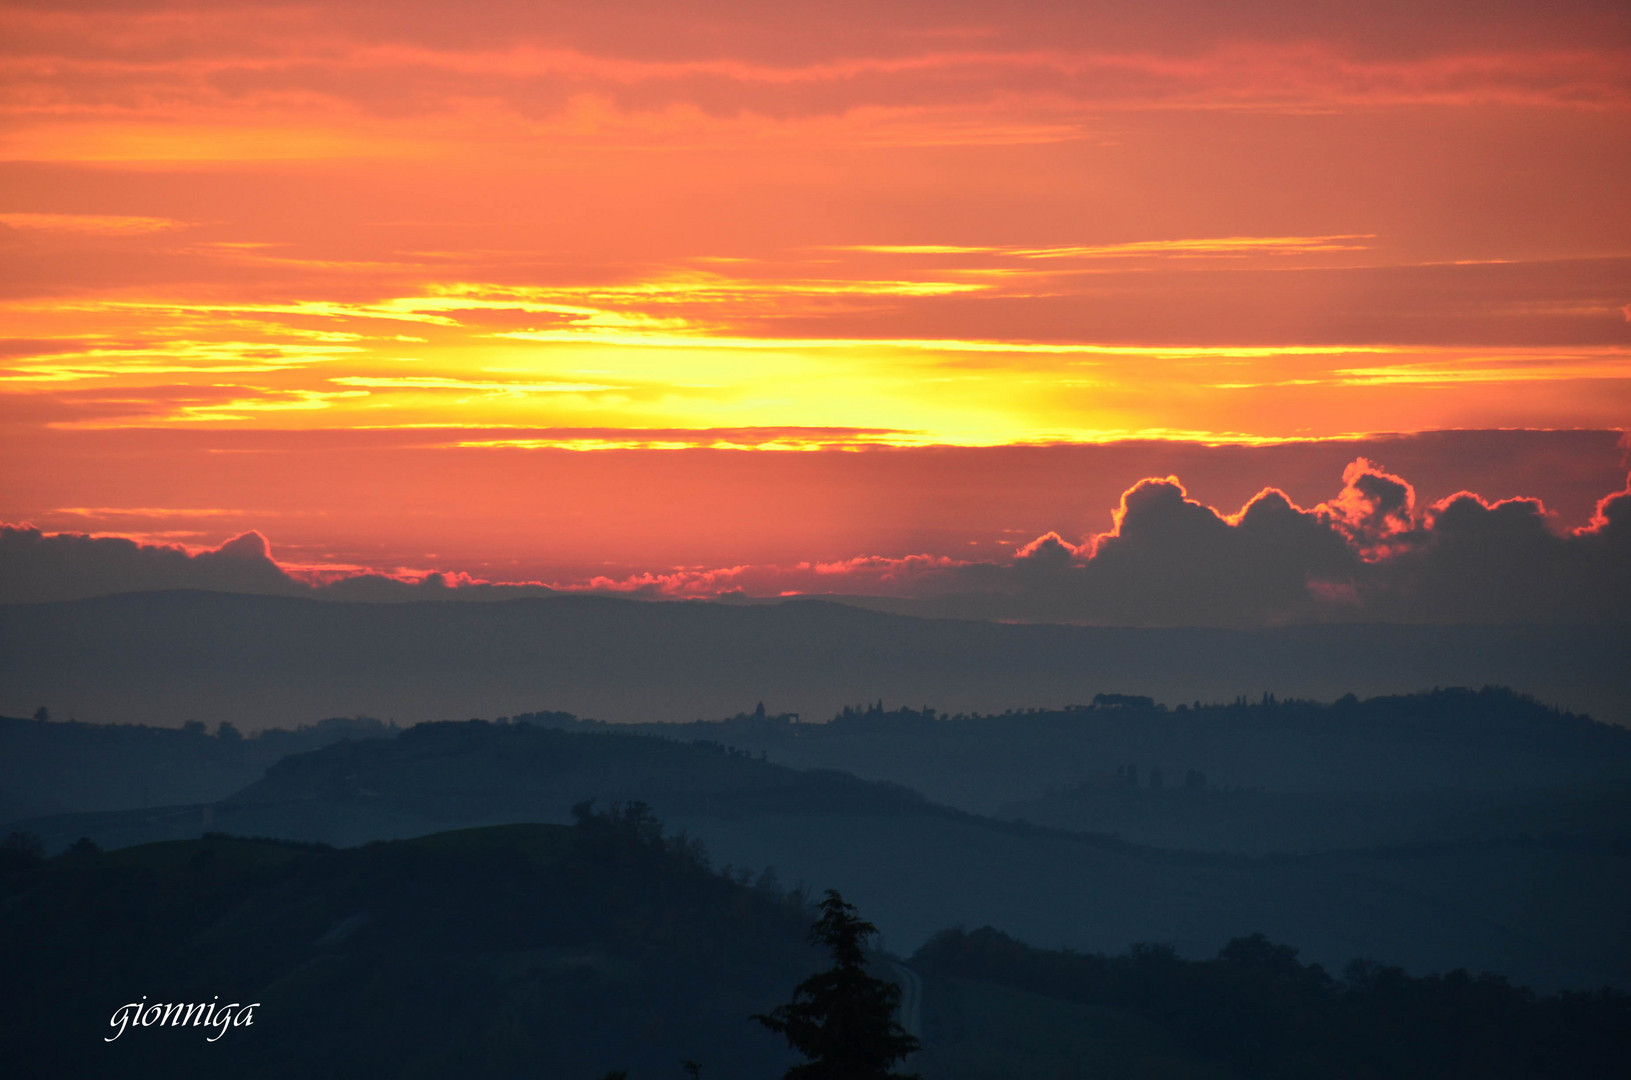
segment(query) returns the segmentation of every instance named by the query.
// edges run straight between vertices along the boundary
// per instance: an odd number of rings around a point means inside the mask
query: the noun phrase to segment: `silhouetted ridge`
[[[1356,959],[1338,980],[1317,964],[1300,964],[1297,950],[1256,935],[1233,939],[1211,961],[1184,960],[1162,945],[1139,945],[1120,956],[1040,950],[987,927],[970,932],[950,929],[934,937],[913,955],[912,965],[924,975],[996,983],[1047,996],[1130,1013],[1159,1025],[1199,1055],[1228,1062],[1242,1076],[1348,1078],[1569,1078],[1617,1075],[1631,1057],[1631,996],[1611,990],[1538,996],[1497,976],[1455,972],[1416,978],[1397,968]]]
[[[1154,787],[1337,793],[1462,791],[1491,793],[1631,783],[1631,730],[1552,707],[1503,687],[1453,688],[1361,700],[1351,694],[1329,704],[1268,694],[1223,703],[1162,705],[1147,695],[1099,694],[1091,704],[950,715],[931,706],[886,708],[882,701],[844,708],[828,723],[801,723],[791,715],[756,710],[723,720],[675,724],[601,725],[553,713],[524,718],[570,731],[638,731],[680,739],[705,738],[796,767],[839,768],[867,778],[901,783],[940,803],[988,814],[1043,797],[1051,790]]]
[[[746,1022],[818,959],[804,940],[809,918],[801,892],[785,893],[768,877],[750,888],[712,870],[697,843],[668,834],[642,806],[582,807],[576,827],[525,825],[457,832],[341,850],[219,836],[85,856],[66,856],[0,881],[0,956],[7,972],[0,995],[0,1034],[11,1076],[119,1075],[136,1077],[597,1076],[616,1064],[636,1075],[669,1075],[682,1056],[707,1061],[710,1076],[747,1078],[778,1073],[789,1055]],[[223,1001],[261,1002],[255,1023],[208,1045],[199,1031],[143,1028],[104,1045],[110,1012],[126,1001],[208,1001],[218,993]]]
[[[871,733],[891,731],[944,732],[947,725],[984,724],[1010,719],[1014,725],[1103,713],[1119,716],[1189,717],[1196,722],[1221,727],[1331,727],[1378,733],[1395,732],[1438,739],[1480,738],[1515,739],[1550,750],[1584,755],[1603,750],[1631,754],[1631,730],[1540,702],[1532,696],[1500,685],[1480,688],[1450,687],[1408,694],[1382,695],[1362,700],[1350,693],[1330,703],[1265,694],[1254,700],[1242,695],[1228,702],[1161,703],[1146,695],[1098,693],[1088,705],[1071,704],[1059,709],[1023,707],[996,713],[944,713],[931,706],[886,708],[883,702],[844,707],[824,724],[801,723],[798,714],[771,714],[761,708],[716,721],[699,720],[690,724],[656,723],[617,725],[623,730],[700,733],[714,730],[731,737],[761,732],[807,739],[833,733]],[[566,728],[606,726],[565,712],[520,713],[512,719]]]
[[[544,818],[559,818],[561,802],[593,798],[648,800],[664,813],[705,810],[712,814],[819,813],[921,813],[929,809],[920,795],[895,784],[865,781],[835,770],[800,770],[764,762],[714,741],[675,742],[636,732],[608,731],[589,733],[544,728],[525,722],[469,721],[416,724],[393,739],[346,742],[285,758],[267,770],[264,779],[225,801],[226,807],[316,799],[376,801],[385,806],[405,798],[420,812],[464,814],[533,812]]]

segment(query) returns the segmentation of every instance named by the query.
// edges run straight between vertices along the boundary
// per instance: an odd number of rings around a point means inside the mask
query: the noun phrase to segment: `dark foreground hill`
[[[1178,1044],[1245,1077],[1418,1080],[1621,1076],[1631,1055],[1631,997],[1610,990],[1540,998],[1499,978],[1460,971],[1418,980],[1395,968],[1357,960],[1339,975],[1299,961],[1295,950],[1255,934],[1234,939],[1213,959],[1189,962],[1158,946],[1143,945],[1115,957],[1034,949],[988,927],[969,933],[954,929],[938,935],[912,957],[912,966],[935,985],[954,983],[947,1002],[932,1000],[927,1036],[949,1051],[968,1022],[981,1020],[990,1007],[957,1008],[973,988],[997,986],[1083,1009],[1115,1010],[1157,1025]],[[979,1039],[967,1039],[966,1053],[980,1054]],[[1132,1068],[1121,1075],[1150,1075]]]
[[[630,808],[581,816],[576,826],[509,826],[341,849],[215,835],[106,853],[78,851],[42,864],[14,855],[0,861],[0,1037],[9,1076],[400,1078],[599,1078],[615,1067],[637,1080],[685,1076],[684,1061],[721,1080],[776,1077],[790,1061],[784,1049],[747,1017],[785,999],[794,981],[827,962],[807,945],[805,896],[712,873],[692,843],[663,835],[654,818]],[[1490,978],[1417,979],[1373,964],[1355,964],[1339,982],[1261,937],[1236,938],[1214,960],[1186,963],[1160,947],[1140,946],[1121,956],[1045,953],[989,930],[938,934],[906,966],[875,956],[873,971],[909,986],[900,1020],[921,1033],[925,1049],[907,1063],[930,1080],[1071,1080],[1092,1076],[1225,1080],[1232,1077],[1471,1078],[1608,1076],[1624,1060],[1631,1002],[1611,991],[1540,998]],[[126,1003],[252,1006],[251,1024],[130,1025]]]
[[[790,1060],[784,1047],[746,1018],[775,1004],[820,958],[804,941],[809,918],[799,897],[743,887],[707,870],[682,843],[604,816],[587,827],[515,826],[337,851],[220,836],[67,858],[4,879],[0,921],[0,964],[6,972],[0,1031],[10,1077],[599,1077],[615,1067],[650,1077],[678,1076],[682,1059],[707,1061],[710,1077],[777,1076]],[[249,1027],[127,1027],[118,1036],[109,1021],[121,1004],[257,1002]]]
[[[55,715],[102,722],[177,724],[184,719],[229,720],[246,728],[286,726],[332,715],[368,715],[400,721],[508,715],[547,707],[608,720],[679,720],[726,715],[763,700],[772,710],[825,718],[858,699],[931,704],[951,712],[997,712],[1018,702],[1062,707],[1102,692],[1139,692],[1168,702],[1232,700],[1240,694],[1322,699],[1407,692],[1437,685],[1509,685],[1544,702],[1631,724],[1631,628],[1625,625],[1520,627],[1361,625],[1292,627],[1262,631],[1117,629],[920,619],[816,601],[744,606],[564,596],[475,605],[454,603],[368,604],[209,593],[124,594],[72,603],[0,606],[0,712],[23,716],[46,704]]]
[[[58,848],[82,833],[106,846],[196,835],[206,828],[344,845],[505,822],[566,820],[566,809],[583,798],[638,799],[651,803],[666,820],[705,840],[717,861],[758,870],[773,865],[784,880],[834,886],[863,907],[895,949],[911,949],[945,926],[995,924],[1040,945],[1114,951],[1140,941],[1168,941],[1186,956],[1209,956],[1236,935],[1255,930],[1301,945],[1309,958],[1333,966],[1364,955],[1420,973],[1463,967],[1496,971],[1540,988],[1631,984],[1631,862],[1625,831],[1544,835],[1264,858],[1154,850],[1109,838],[994,820],[932,804],[906,789],[833,772],[792,770],[716,744],[683,743],[636,734],[564,732],[530,725],[473,722],[423,725],[392,738],[342,744],[285,759],[243,792],[210,806],[28,823]]]

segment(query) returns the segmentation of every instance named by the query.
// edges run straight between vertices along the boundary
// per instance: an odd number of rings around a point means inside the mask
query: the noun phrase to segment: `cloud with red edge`
[[[1415,515],[1416,496],[1414,487],[1404,479],[1386,472],[1362,456],[1348,465],[1343,474],[1344,487],[1337,497],[1316,508],[1333,526],[1343,533],[1366,559],[1377,559],[1396,553],[1400,537],[1411,533],[1416,524]]]
[[[1302,622],[1366,620],[1446,623],[1622,620],[1631,617],[1631,487],[1602,499],[1589,526],[1560,532],[1539,500],[1519,497],[1492,502],[1464,491],[1420,511],[1410,482],[1361,457],[1347,466],[1338,495],[1306,510],[1275,489],[1266,488],[1229,516],[1191,499],[1176,477],[1144,479],[1125,491],[1108,532],[1091,536],[1079,547],[1051,533],[1024,547],[1007,576],[1011,587],[1001,601],[965,599],[963,612],[1112,624],[1257,626]]]

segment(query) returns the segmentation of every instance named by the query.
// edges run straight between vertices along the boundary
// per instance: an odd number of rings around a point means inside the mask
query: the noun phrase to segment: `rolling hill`
[[[637,734],[566,732],[527,724],[470,722],[422,725],[393,738],[338,744],[280,761],[260,782],[210,806],[61,819],[29,825],[59,845],[82,832],[106,846],[197,835],[205,829],[347,845],[508,822],[565,821],[569,806],[590,797],[644,800],[672,825],[706,842],[716,861],[757,871],[773,865],[783,880],[839,888],[871,914],[893,949],[909,950],[946,926],[994,924],[1038,945],[1114,951],[1141,941],[1169,941],[1185,956],[1208,956],[1236,935],[1256,931],[1301,945],[1310,959],[1335,966],[1366,956],[1420,973],[1463,967],[1497,972],[1541,988],[1631,984],[1631,917],[1617,900],[1631,889],[1625,834],[1559,834],[1260,858],[1151,849],[1110,838],[989,819],[929,802],[907,789],[828,771],[790,769],[717,744],[684,743]]]

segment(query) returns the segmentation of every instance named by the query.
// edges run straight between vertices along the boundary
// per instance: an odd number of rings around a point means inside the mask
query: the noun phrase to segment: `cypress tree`
[[[918,1040],[901,1028],[894,1016],[902,993],[897,985],[866,974],[864,950],[869,939],[877,933],[876,927],[860,918],[854,906],[845,902],[836,890],[828,890],[820,906],[821,916],[811,929],[811,940],[831,952],[834,966],[811,976],[795,988],[792,1002],[751,1018],[786,1038],[790,1046],[809,1060],[786,1071],[784,1080],[918,1080],[889,1071],[893,1065],[919,1049]]]

